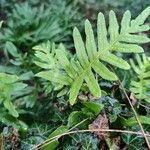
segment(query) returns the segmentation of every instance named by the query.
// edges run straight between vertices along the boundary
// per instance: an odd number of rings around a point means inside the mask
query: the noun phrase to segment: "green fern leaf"
[[[148,6],[136,19],[132,20],[130,11],[125,12],[121,21],[121,26],[118,22],[114,11],[110,11],[109,16],[109,26],[107,30],[104,14],[100,13],[98,14],[97,23],[97,39],[94,35],[93,31],[92,26],[89,20],[85,20],[85,36],[86,34],[85,43],[78,29],[75,27],[73,31],[73,37],[76,54],[73,58],[68,58],[68,57],[64,50],[65,49],[62,44],[55,51],[53,58],[55,58],[55,64],[59,65],[56,75],[54,73],[50,75],[47,74],[46,77],[48,80],[70,86],[70,92],[69,101],[72,106],[75,103],[80,90],[83,84],[86,84],[92,94],[96,97],[101,97],[101,90],[98,83],[96,76],[95,78],[95,73],[102,77],[104,79],[113,81],[117,80],[117,76],[112,72],[109,69],[104,63],[104,62],[109,64],[126,70],[130,68],[130,66],[124,59],[117,56],[114,52],[127,53],[140,53],[144,51],[142,47],[138,44],[146,43],[150,41],[150,39],[145,35],[137,34],[140,32],[147,31],[150,27],[144,23],[146,19],[149,16],[150,10]],[[139,72],[139,69],[136,69],[136,72]],[[147,73],[143,76],[148,76]],[[44,76],[39,74],[38,74],[38,76]],[[133,28],[135,25],[135,31]],[[65,80],[60,78],[64,78],[65,76]]]
[[[150,13],[150,6],[148,7],[140,14],[133,20],[131,22],[131,26],[135,26],[134,25],[138,26],[143,25],[143,24],[148,17],[149,17]]]
[[[86,75],[85,76],[85,83],[86,81],[88,88],[89,86],[89,89],[94,96],[99,97],[101,96],[101,92],[98,82],[95,78],[94,75],[91,70],[88,70]]]
[[[54,56],[55,52],[54,53],[55,45],[53,42],[52,44],[48,41],[47,43],[43,43],[40,45],[33,47],[34,51],[35,49],[36,51],[35,55],[37,59],[38,60],[34,61],[35,64],[42,68],[46,69],[50,69],[54,67],[55,66],[56,68]]]
[[[16,109],[15,110],[15,105],[13,105],[13,103],[12,98],[13,100],[18,93],[18,91],[20,91],[24,89],[24,88],[28,86],[27,85],[19,81],[19,77],[15,75],[12,75],[4,73],[0,73],[0,83],[1,81],[0,87],[1,91],[0,98],[0,104],[3,104],[4,105],[4,109],[5,107],[13,117],[18,117],[19,115]]]
[[[136,52],[140,53],[144,51],[143,48],[135,44],[126,44],[118,43],[118,45],[117,43],[113,49],[112,47],[112,50],[123,53],[130,53],[131,52],[136,53]]]
[[[107,53],[101,57],[102,60],[108,62],[108,63],[118,67],[122,69],[126,69],[124,70],[128,69],[126,70],[130,69],[130,65],[125,61],[121,58],[118,57],[113,54],[109,53]]]
[[[93,64],[93,68],[95,71],[96,72],[104,79],[109,80],[117,80],[118,79],[116,75],[110,71],[109,72],[109,68],[108,70],[106,66],[105,68],[105,64],[104,66],[101,62],[97,61],[95,61]]]
[[[145,53],[144,55],[143,53],[142,56],[136,55],[136,62],[134,62],[131,58],[130,63],[133,69],[136,73],[137,74],[137,78],[131,80],[130,89],[135,96],[138,100],[144,100],[150,103],[150,92],[149,94],[150,88],[150,57],[146,57]],[[137,61],[137,65],[136,63]]]
[[[51,71],[42,71],[37,74],[36,75],[37,77],[41,77],[47,80],[58,83],[62,85],[70,85],[72,83],[72,79],[71,81],[70,78],[68,76],[64,75],[61,74],[61,76],[59,73]]]
[[[71,105],[74,105],[76,101],[77,96],[81,87],[83,82],[83,78],[82,77],[78,77],[77,79],[76,77],[75,83],[74,81],[70,89],[70,94],[69,101]]]
[[[85,26],[86,40],[86,45],[87,53],[89,57],[90,60],[92,60],[96,57],[97,51],[96,45],[93,32],[92,27],[89,21],[87,19],[85,22]]]
[[[76,49],[77,57],[83,67],[87,67],[87,64],[89,64],[88,58],[86,53],[84,44],[81,36],[79,30],[75,27],[73,31],[73,35],[75,48]]]

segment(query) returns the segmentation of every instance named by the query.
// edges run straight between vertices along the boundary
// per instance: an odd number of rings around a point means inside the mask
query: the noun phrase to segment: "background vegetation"
[[[141,43],[144,50],[142,54],[134,55],[130,53],[124,54],[115,51],[116,56],[121,57],[131,65],[131,69],[127,70],[123,70],[127,66],[119,66],[123,69],[118,69],[119,64],[116,64],[117,67],[113,67],[106,63],[104,63],[112,72],[116,74],[119,80],[115,81],[108,81],[106,76],[99,77],[96,73],[96,81],[101,88],[101,98],[96,97],[97,93],[93,97],[92,89],[89,82],[82,85],[80,91],[75,95],[69,96],[75,101],[68,103],[70,85],[63,80],[63,69],[67,72],[61,62],[67,58],[73,65],[77,60],[78,56],[76,56],[77,46],[73,43],[80,43],[74,29],[74,36],[72,36],[74,27],[77,27],[85,42],[86,36],[84,32],[84,22],[87,18],[91,22],[95,37],[97,28],[96,26],[98,13],[102,12],[106,19],[106,26],[109,26],[109,11],[114,9],[119,23],[125,11],[130,10],[133,18],[137,17],[144,9],[150,5],[149,0],[124,0],[120,1],[114,0],[47,0],[0,0],[0,19],[1,23],[0,36],[0,117],[0,149],[13,150],[25,150],[38,149],[51,150],[55,149],[60,150],[91,150],[106,149],[115,150],[120,149],[139,150],[143,150],[147,149],[147,143],[141,134],[141,129],[136,119],[132,108],[129,101],[134,108],[145,132],[148,134],[150,130],[150,47],[148,43],[141,40],[136,43]],[[105,132],[95,131],[100,129],[111,130],[109,129],[122,131],[126,130],[135,132],[135,134],[115,132]],[[149,17],[146,21],[147,29],[144,33],[139,33],[138,35],[145,35],[149,38]],[[75,132],[88,129],[91,131],[87,132],[80,132],[72,134],[67,132]],[[60,74],[60,78],[52,80],[54,75]],[[42,74],[43,71],[49,71],[48,74]],[[55,58],[55,54],[59,59],[59,63]],[[113,79],[117,77],[110,74]],[[76,73],[81,74],[80,69]],[[89,24],[87,22],[87,29]]]

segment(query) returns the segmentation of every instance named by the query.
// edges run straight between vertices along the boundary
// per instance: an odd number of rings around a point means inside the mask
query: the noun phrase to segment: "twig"
[[[56,140],[57,139],[63,136],[77,133],[92,132],[110,132],[125,133],[139,135],[143,135],[143,133],[139,132],[130,131],[126,130],[122,130],[108,129],[91,129],[93,130],[88,129],[86,130],[79,130],[67,132],[53,137],[47,140],[31,149],[32,150],[38,150],[43,147],[44,147],[49,144]],[[145,136],[149,136],[150,138],[150,134],[145,134]],[[104,134],[102,133],[101,133],[99,134]]]
[[[149,150],[150,150],[150,145],[147,137],[142,125],[135,110],[130,100],[130,99],[127,94],[120,80],[118,80],[126,97],[131,107],[134,114],[136,120],[139,126],[144,137],[147,144]]]

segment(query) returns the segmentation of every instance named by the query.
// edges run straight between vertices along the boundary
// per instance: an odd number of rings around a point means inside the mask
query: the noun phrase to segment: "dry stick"
[[[127,94],[120,80],[118,80],[126,97],[131,107],[134,114],[136,120],[139,126],[144,137],[147,144],[149,150],[150,150],[150,145],[147,137],[142,125],[135,110],[130,100],[130,99]],[[118,77],[118,79],[119,79],[119,78]]]
[[[61,137],[67,135],[78,133],[90,132],[110,132],[125,133],[139,135],[143,135],[143,133],[139,132],[130,131],[126,130],[122,130],[108,129],[87,129],[85,130],[79,130],[67,132],[53,137],[47,140],[31,149],[32,150],[38,150],[43,147],[44,147],[49,144]],[[145,135],[150,137],[150,134],[145,134]],[[102,133],[98,133],[100,134]]]

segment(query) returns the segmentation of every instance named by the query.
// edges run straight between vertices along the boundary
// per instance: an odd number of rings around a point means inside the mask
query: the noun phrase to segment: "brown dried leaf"
[[[19,134],[17,129],[13,128],[11,138],[11,143],[12,149],[18,149],[20,145],[20,143]]]
[[[137,101],[132,92],[130,95],[130,99],[133,106],[137,103]]]
[[[110,141],[109,146],[111,146],[111,147],[116,149],[116,150],[120,149],[120,136],[112,137],[110,137],[110,133],[106,131],[107,132],[95,131],[93,130],[96,130],[100,129],[98,130],[107,129],[105,130],[109,129],[109,122],[107,117],[105,113],[103,111],[103,114],[101,114],[92,122],[93,123],[89,125],[89,128],[91,131],[92,129],[95,135],[97,135],[100,141],[100,150],[104,150],[109,149],[108,146],[108,141]]]
[[[91,130],[104,129],[109,129],[109,123],[107,117],[105,113],[101,114],[95,119],[97,120],[94,120],[92,124],[89,125],[89,129]],[[97,131],[93,133],[96,134],[100,140],[100,141],[104,141],[106,137],[107,139],[109,136],[109,132],[105,132]]]
[[[89,125],[89,129],[91,130],[96,130],[101,129],[99,130],[105,129],[109,129],[109,123],[107,117],[105,113],[101,114],[95,119],[97,120],[94,120],[92,124]],[[93,131],[95,135],[96,134],[100,140],[100,146],[101,148],[99,149],[104,150],[108,147],[107,146],[105,139],[107,139],[109,136],[109,132],[94,131]]]

